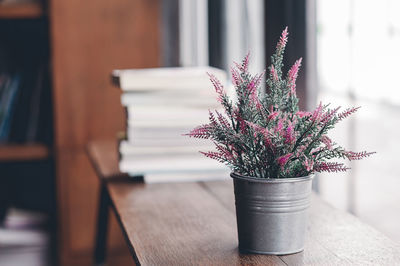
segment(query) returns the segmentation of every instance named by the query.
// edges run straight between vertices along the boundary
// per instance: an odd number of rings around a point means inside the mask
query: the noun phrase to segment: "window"
[[[361,105],[362,109],[352,120],[344,121],[333,133],[339,141],[352,150],[369,150],[378,152],[372,158],[352,163],[350,172],[339,175],[320,175],[320,190],[323,196],[337,206],[351,211],[396,240],[400,240],[400,208],[398,204],[400,197],[398,190],[400,184],[397,152],[400,148],[400,144],[397,137],[400,124],[400,85],[398,79],[398,63],[400,59],[400,2],[393,0],[339,0],[335,1],[317,0],[317,64],[319,88],[319,98],[325,102],[338,103],[344,107],[351,105]]]

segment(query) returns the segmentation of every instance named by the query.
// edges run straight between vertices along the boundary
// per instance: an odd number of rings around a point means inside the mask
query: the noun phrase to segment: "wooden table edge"
[[[137,253],[134,246],[130,239],[121,217],[116,207],[116,204],[110,194],[107,187],[112,180],[111,184],[112,183],[128,183],[130,184],[135,183],[139,186],[144,182],[132,182],[128,175],[120,172],[109,176],[105,176],[101,169],[98,165],[97,159],[93,153],[93,146],[96,146],[96,142],[92,142],[87,145],[87,152],[89,159],[97,174],[100,180],[101,184],[106,190],[108,194],[109,200],[109,205],[112,209],[117,219],[119,225],[129,249],[132,257],[135,263],[140,265],[141,263],[138,258]],[[386,238],[390,243],[392,247],[399,247],[400,245],[389,238],[376,229],[362,221],[358,217],[337,209],[317,195],[313,194],[320,200],[320,202],[324,205],[330,209],[331,211],[338,212],[342,215],[349,217],[351,217],[351,220],[357,220],[357,226],[363,225],[362,226],[369,231],[373,232],[380,235],[380,238]],[[199,186],[201,188],[216,199],[217,202],[222,205],[222,207],[226,208],[226,205],[220,199],[213,191],[209,190],[207,184],[211,182],[199,181],[201,182],[196,182]],[[285,256],[276,256],[283,263],[287,265],[287,261],[282,258]]]

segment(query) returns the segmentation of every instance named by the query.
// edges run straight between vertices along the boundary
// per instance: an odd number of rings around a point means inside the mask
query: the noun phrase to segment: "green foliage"
[[[275,54],[271,58],[271,64],[268,69],[269,73],[266,82],[268,94],[262,95],[258,88],[263,79],[265,72],[254,76],[248,72],[249,54],[245,57],[241,64],[236,64],[231,70],[233,83],[238,99],[234,102],[230,99],[222,85],[214,76],[210,74],[210,79],[218,95],[218,99],[224,110],[223,114],[217,111],[209,113],[209,123],[198,127],[187,134],[192,137],[209,139],[214,142],[217,151],[201,152],[206,156],[226,164],[235,172],[246,176],[262,178],[285,178],[305,176],[315,172],[332,172],[345,171],[349,169],[341,163],[327,161],[336,158],[345,158],[351,160],[357,160],[368,156],[373,153],[363,152],[357,153],[346,150],[332,141],[327,134],[338,122],[355,112],[359,108],[350,108],[339,113],[339,108],[330,109],[328,105],[321,104],[312,112],[299,111],[296,93],[296,81],[302,59],[297,60],[285,76],[282,75],[283,59],[288,33],[286,27],[277,45]]]

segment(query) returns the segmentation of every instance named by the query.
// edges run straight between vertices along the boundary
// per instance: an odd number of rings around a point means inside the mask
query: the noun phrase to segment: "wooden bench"
[[[105,262],[108,206],[111,206],[120,224],[135,263],[139,265],[400,265],[400,246],[353,216],[333,208],[322,200],[317,195],[313,195],[307,232],[305,251],[293,255],[277,256],[242,254],[238,253],[234,200],[232,182],[207,182],[185,183],[146,184],[129,180],[129,175],[119,172],[116,143],[112,142],[93,142],[88,145],[88,154],[101,181],[101,193],[99,207],[95,256],[96,266]]]

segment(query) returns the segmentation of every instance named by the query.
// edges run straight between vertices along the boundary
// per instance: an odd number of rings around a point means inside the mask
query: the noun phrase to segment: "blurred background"
[[[260,72],[266,68],[281,32],[288,25],[290,34],[285,61],[286,71],[298,57],[303,57],[303,64],[297,86],[301,109],[312,110],[319,101],[346,108],[352,106],[362,106],[359,112],[332,131],[331,138],[349,149],[359,151],[365,150],[378,152],[372,158],[348,164],[352,169],[344,174],[319,174],[315,180],[314,189],[324,198],[336,207],[354,214],[395,241],[400,242],[400,170],[396,167],[399,160],[396,151],[400,146],[397,135],[400,119],[400,89],[397,64],[400,60],[400,2],[395,0],[189,0],[102,0],[90,1],[68,0],[5,0],[0,3],[0,265],[91,265],[94,239],[99,184],[86,155],[85,148],[88,142],[95,139],[116,139],[117,132],[125,130],[124,112],[120,102],[120,91],[111,85],[110,74],[114,69],[184,66],[212,66],[228,70],[233,61],[239,61],[251,51],[251,72]],[[130,265],[131,259],[116,221],[112,219],[109,235],[109,265]]]

